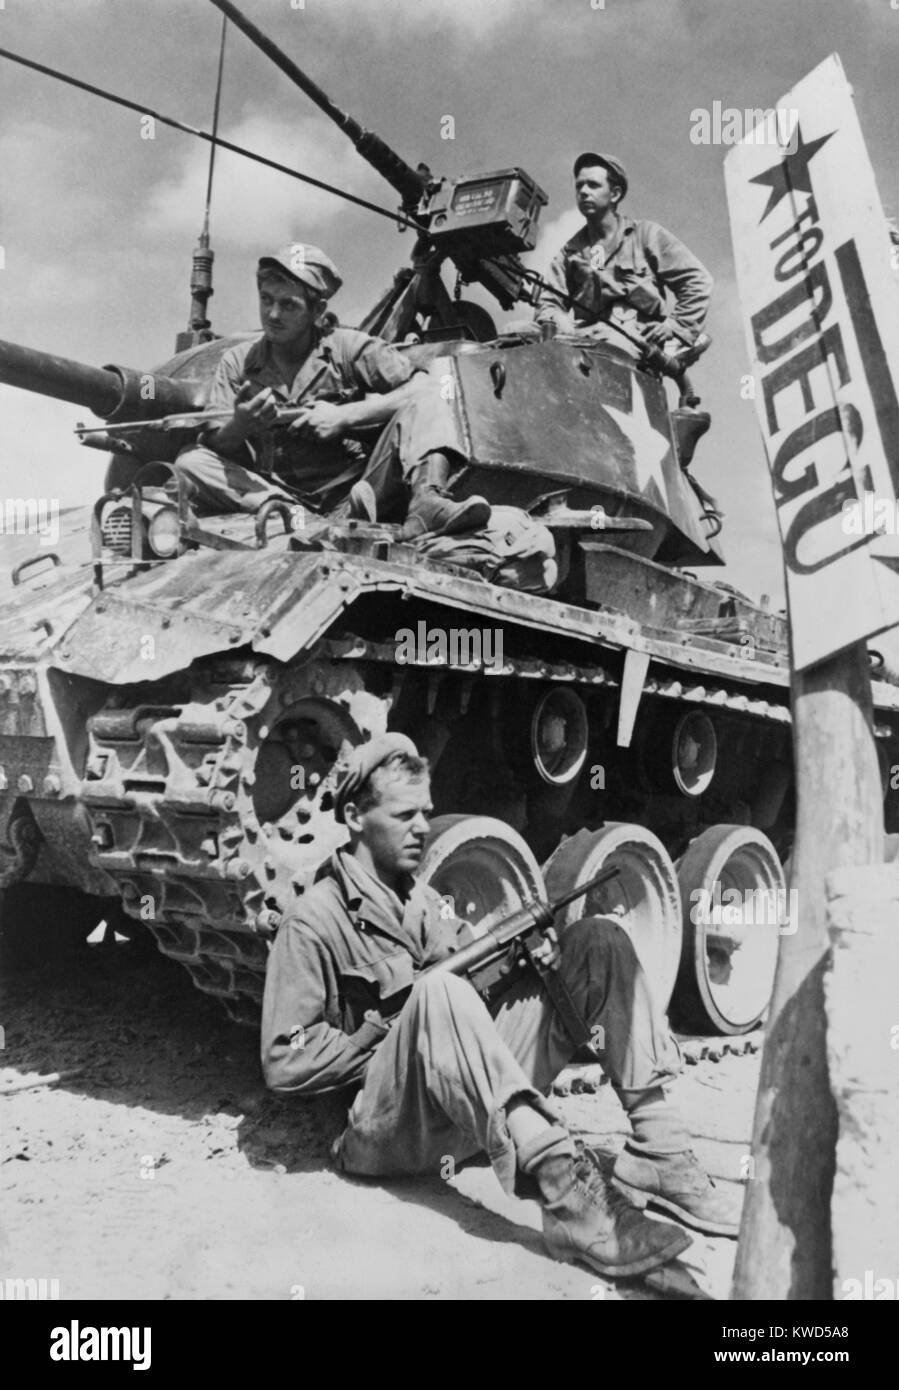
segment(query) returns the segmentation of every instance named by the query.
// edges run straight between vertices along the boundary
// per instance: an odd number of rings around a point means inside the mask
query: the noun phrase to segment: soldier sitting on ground
[[[205,514],[255,510],[269,498],[303,502],[318,511],[329,511],[347,498],[365,470],[367,449],[349,434],[361,428],[384,426],[369,463],[381,476],[390,471],[406,485],[409,500],[403,538],[412,539],[422,534],[447,535],[476,531],[488,523],[491,509],[482,497],[453,501],[447,490],[465,455],[453,417],[425,372],[384,341],[355,330],[335,326],[326,304],[343,283],[334,265],[320,248],[295,242],[260,260],[256,271],[263,336],[224,351],[208,401],[209,410],[234,410],[225,424],[206,426],[197,444],[180,451],[175,467],[193,485],[196,507]],[[366,483],[356,494],[355,515],[374,519],[373,494]],[[302,416],[282,430],[272,431],[279,409],[302,407]]]
[[[674,1258],[691,1243],[686,1233],[668,1222],[650,1221],[640,1209],[649,1203],[694,1229],[720,1235],[737,1235],[736,1214],[690,1152],[690,1136],[664,1090],[682,1062],[627,933],[612,919],[588,917],[566,929],[560,948],[550,937],[541,948],[544,966],[558,969],[586,1025],[602,1040],[601,1061],[630,1121],[630,1136],[614,1167],[614,1185],[605,1177],[594,1152],[571,1134],[544,1096],[577,1047],[550,1003],[536,972],[513,983],[490,1012],[470,981],[448,973],[422,974],[465,942],[466,925],[443,917],[439,894],[414,878],[428,833],[431,807],[428,764],[403,734],[386,734],[356,748],[336,794],[336,810],[351,838],[279,928],[267,966],[261,1042],[266,1083],[278,1094],[306,1097],[357,1085],[346,1128],[331,1150],[338,1169],[353,1175],[447,1174],[447,1166],[485,1150],[504,1189],[541,1202],[545,1240],[554,1258],[584,1262],[604,1276],[641,1274]]]

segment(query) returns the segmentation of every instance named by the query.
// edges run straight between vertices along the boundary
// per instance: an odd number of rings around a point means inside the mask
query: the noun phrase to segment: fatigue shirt
[[[270,345],[264,336],[233,346],[223,353],[212,385],[207,409],[230,410],[243,383],[251,383],[254,394],[269,387],[283,408],[324,398],[345,402],[359,400],[368,393],[385,394],[406,383],[418,370],[397,349],[382,340],[352,329],[337,327],[319,339],[289,385],[272,358]],[[304,493],[316,493],[346,470],[353,458],[359,459],[361,446],[345,439],[323,441],[294,438],[279,434],[273,463],[279,473]],[[259,442],[251,436],[249,442],[259,454]]]
[[[586,225],[569,240],[554,257],[545,279],[551,288],[540,291],[536,315],[537,322],[555,322],[561,327],[582,327],[602,321],[637,327],[666,317],[666,290],[675,300],[670,316],[678,337],[691,345],[705,321],[713,280],[706,269],[684,244],[656,222],[621,218],[616,239],[608,250],[593,246],[590,231]],[[580,301],[572,308],[551,293],[553,288]]]
[[[390,1026],[364,1019],[370,1009],[387,1018],[399,1012],[419,972],[459,949],[462,922],[441,916],[442,898],[429,886],[409,880],[410,891],[404,900],[372,879],[345,849],[332,856],[327,874],[314,884],[280,926],[268,963],[264,997],[261,1040],[263,1072],[268,1086],[280,1094],[315,1095],[362,1081],[368,1062]]]

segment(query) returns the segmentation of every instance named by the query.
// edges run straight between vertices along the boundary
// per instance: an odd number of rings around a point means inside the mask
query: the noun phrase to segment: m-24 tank
[[[557,574],[547,592],[522,592],[401,540],[399,527],[330,517],[285,534],[280,517],[175,518],[160,479],[204,406],[220,354],[235,340],[194,333],[194,344],[152,372],[89,367],[11,344],[0,345],[0,381],[84,405],[105,421],[86,442],[114,447],[106,491],[87,524],[52,556],[43,546],[17,566],[0,615],[0,872],[5,931],[36,934],[61,911],[80,936],[119,908],[240,1022],[258,1021],[268,942],[327,856],[346,838],[331,809],[342,750],[389,728],[408,733],[432,763],[436,821],[421,872],[473,923],[511,911],[536,894],[558,896],[614,864],[620,873],[567,910],[562,926],[589,911],[619,918],[682,1029],[739,1035],[758,1025],[770,995],[779,931],[791,929],[782,863],[790,852],[794,793],[785,619],[693,570],[720,563],[715,520],[688,479],[692,450],[705,425],[685,391],[672,409],[663,364],[637,361],[578,336],[536,342],[497,333],[484,310],[451,300],[438,275],[445,260],[487,287],[506,309],[529,293],[519,253],[533,246],[542,193],[519,168],[449,183],[412,170],[391,152],[379,162],[420,226],[412,262],[361,326],[394,342],[438,377],[470,449],[467,489],[537,515],[555,539]],[[899,761],[899,689],[875,682],[876,724],[885,770]],[[494,208],[474,226],[453,208]],[[475,201],[454,196],[477,183]]]

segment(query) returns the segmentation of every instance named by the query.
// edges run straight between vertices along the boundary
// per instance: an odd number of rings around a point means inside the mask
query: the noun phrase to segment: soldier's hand
[[[233,423],[244,437],[274,424],[278,411],[278,402],[271,388],[266,388],[254,395],[252,385],[247,382],[242,385],[235,398]]]
[[[555,927],[551,927],[545,932],[542,944],[531,951],[531,959],[542,969],[558,970],[561,959],[561,952]]]
[[[304,409],[302,414],[288,427],[288,433],[325,441],[341,437],[346,432],[346,420],[344,410],[334,403],[323,401],[316,401]]]
[[[666,318],[659,322],[650,324],[643,332],[645,341],[661,349],[668,340],[673,339],[679,344],[683,341],[680,336],[674,328],[670,319]]]

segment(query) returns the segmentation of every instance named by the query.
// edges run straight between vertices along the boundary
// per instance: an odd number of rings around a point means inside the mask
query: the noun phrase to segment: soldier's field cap
[[[274,254],[260,258],[257,269],[257,276],[267,269],[275,269],[291,278],[307,285],[325,298],[333,296],[343,283],[335,265],[321,249],[313,245],[300,243],[289,243],[279,248]]]
[[[406,735],[399,733],[385,733],[353,748],[347,760],[346,769],[336,790],[334,798],[335,814],[338,821],[342,822],[345,805],[356,797],[373,772],[395,754],[405,754],[411,757],[418,757],[418,751],[412,740]]]
[[[576,178],[582,168],[597,165],[604,167],[613,174],[623,190],[622,196],[628,192],[628,178],[625,168],[619,160],[610,155],[590,151],[579,154],[574,165],[574,174]]]

